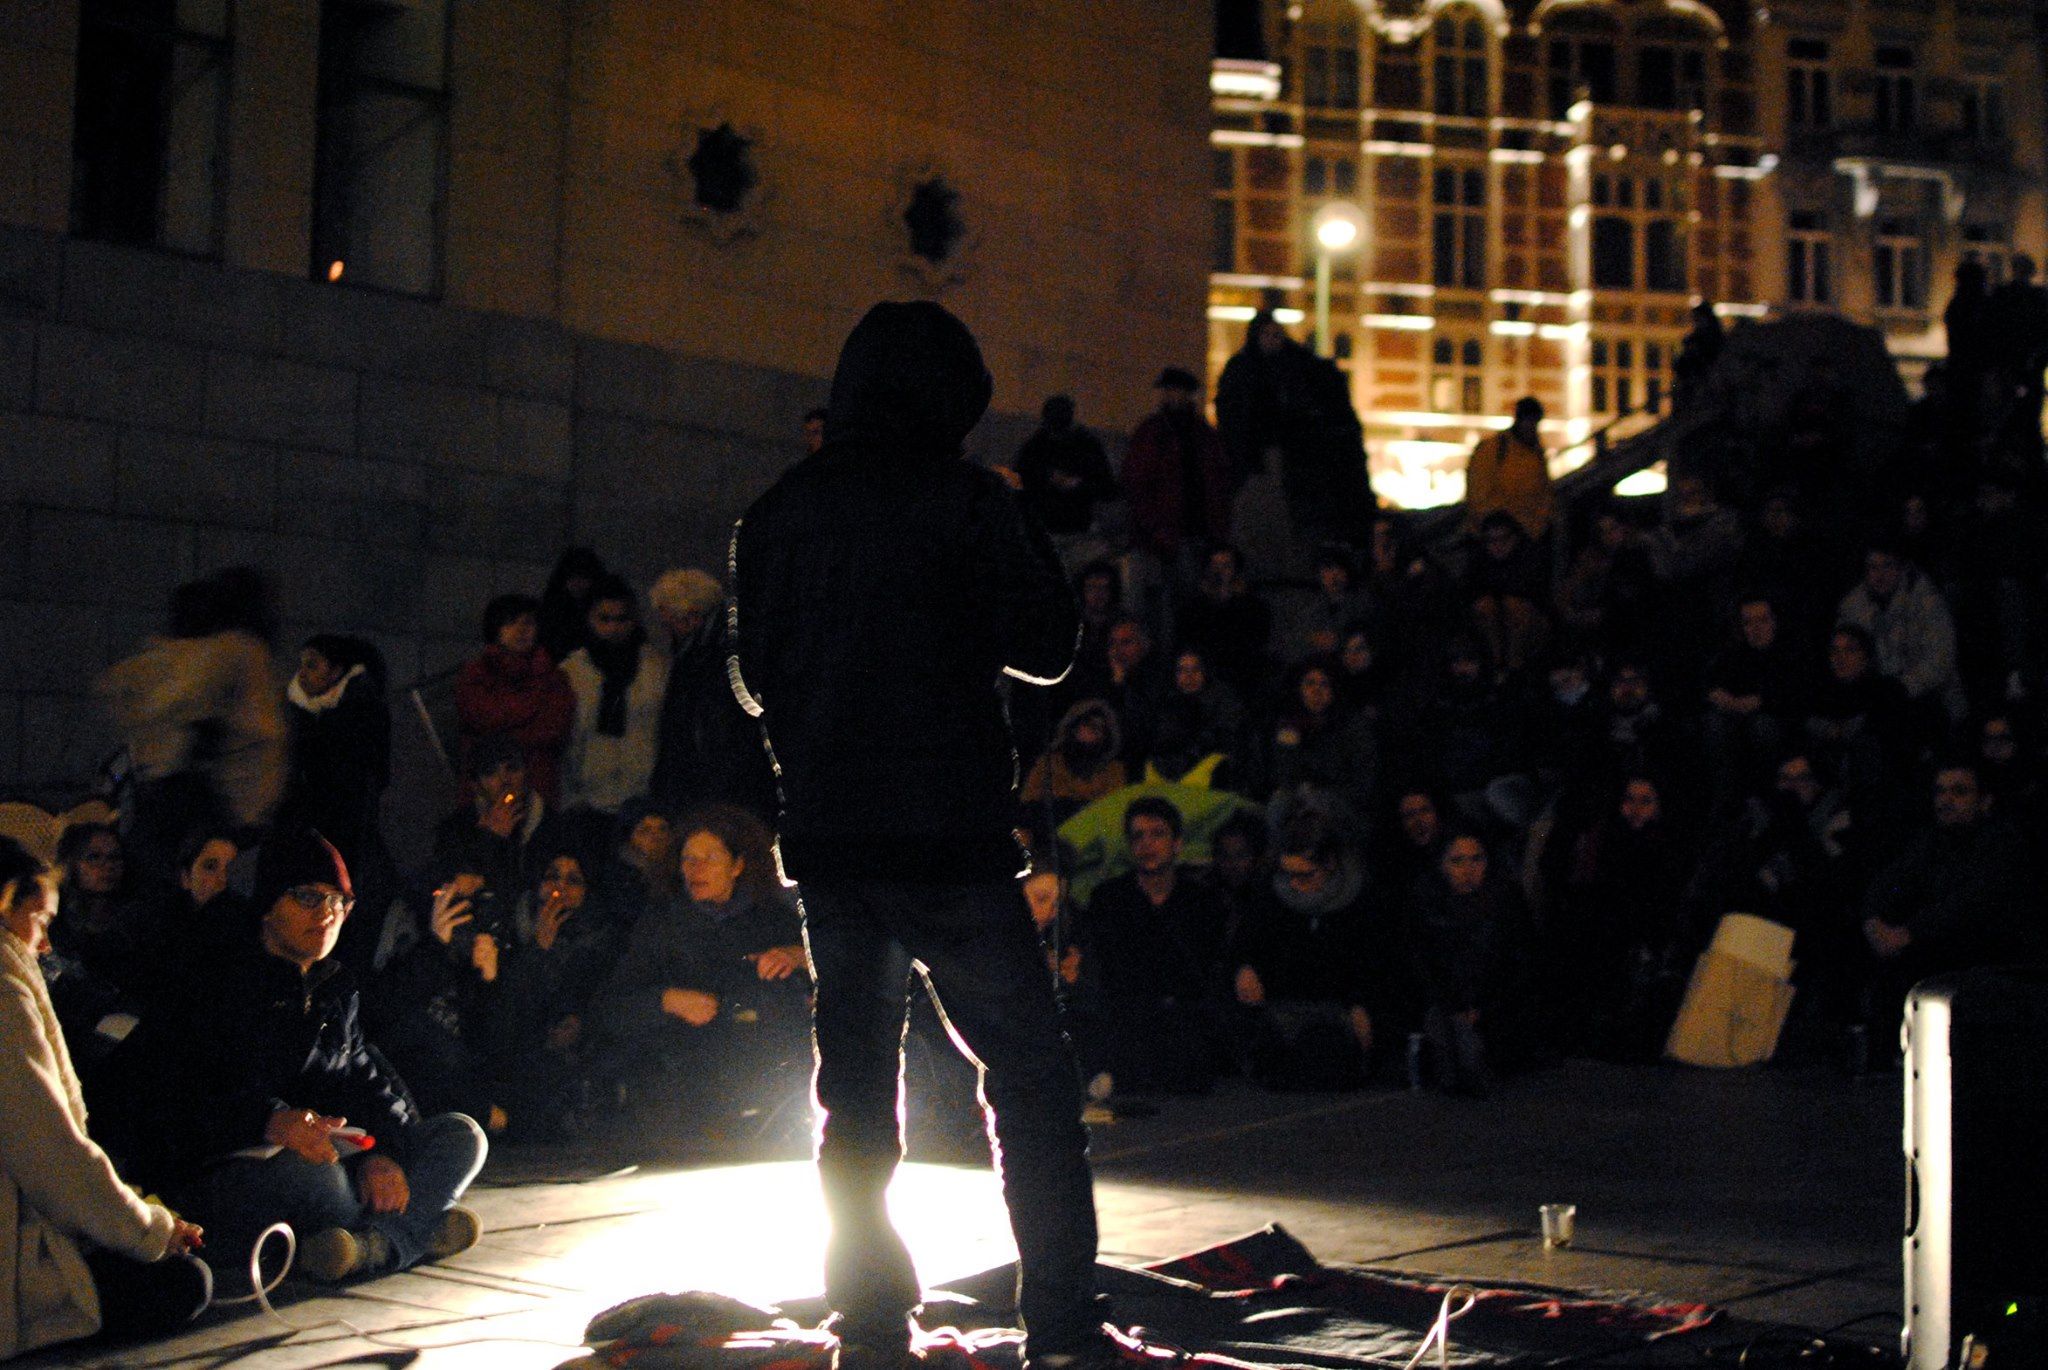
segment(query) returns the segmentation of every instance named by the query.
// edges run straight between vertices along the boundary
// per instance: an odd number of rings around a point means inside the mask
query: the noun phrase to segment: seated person
[[[517,937],[514,908],[519,893],[502,894],[479,873],[460,862],[442,860],[434,868],[427,932],[381,972],[364,997],[368,1027],[427,1113],[454,1112],[477,1118],[494,1134],[507,1126],[503,1062],[508,1053],[505,1037],[515,1005],[501,974]]]
[[[1400,960],[1392,928],[1372,914],[1361,854],[1330,816],[1308,809],[1288,821],[1277,843],[1276,869],[1270,887],[1244,915],[1225,959],[1234,969],[1231,989],[1243,1012],[1233,1030],[1233,1048],[1254,1080],[1275,1088],[1352,1088],[1365,1083],[1379,1015],[1384,1015],[1392,972]]]
[[[691,1080],[690,1111],[699,1117],[716,1117],[761,1096],[761,1076],[781,1066],[808,1078],[808,970],[796,908],[775,881],[769,834],[753,816],[728,805],[698,810],[680,825],[683,893],[669,905],[649,909],[634,926],[624,952],[597,1002],[607,1040],[600,1051],[601,1072],[623,1080],[648,1064]]]
[[[254,903],[263,912],[257,936],[169,1009],[146,1020],[125,1044],[130,1124],[145,1181],[210,1231],[205,1253],[217,1280],[246,1287],[252,1243],[265,1228],[282,1220],[298,1233],[297,1273],[320,1282],[391,1272],[468,1249],[481,1233],[476,1215],[456,1202],[481,1168],[487,1146],[482,1128],[460,1113],[423,1117],[405,1086],[361,1032],[357,989],[332,954],[354,900],[347,868],[333,848],[313,833],[273,834],[261,853]],[[367,1151],[351,1146],[345,1128],[361,1129],[374,1143]]]
[[[57,847],[57,910],[50,924],[43,967],[53,1000],[79,1067],[90,1077],[132,1025],[139,991],[149,983],[144,904],[135,896],[122,839],[111,823],[79,823],[64,830]]]
[[[1224,984],[1220,953],[1229,910],[1210,888],[1180,868],[1184,819],[1168,799],[1148,795],[1132,800],[1123,820],[1134,869],[1103,882],[1095,891],[1078,926],[1082,964],[1090,973],[1089,1030],[1082,1033],[1088,1068],[1109,1071],[1120,1088],[1130,1091],[1202,1092],[1213,1082],[1212,1053],[1203,1047],[1215,1037],[1215,1022]]]
[[[1447,1091],[1483,1097],[1489,1091],[1500,1024],[1513,1014],[1518,968],[1527,958],[1529,917],[1518,887],[1493,868],[1484,841],[1470,829],[1454,831],[1441,846],[1436,866],[1418,878],[1406,902],[1406,943],[1412,958],[1412,977],[1423,1006],[1422,1026],[1434,1050],[1436,1084]],[[1499,1047],[1527,1046],[1514,1032]]]
[[[622,805],[610,831],[609,861],[597,875],[608,896],[602,912],[616,918],[619,931],[628,932],[646,908],[670,903],[680,891],[679,857],[673,814],[647,798],[635,798]]]
[[[240,854],[240,845],[229,829],[209,826],[193,833],[178,850],[175,883],[150,903],[144,937],[146,953],[155,969],[136,989],[145,1006],[153,1006],[195,974],[201,973],[231,947],[253,936],[257,919],[245,899],[229,889],[229,869]]]
[[[1020,797],[1027,807],[1049,807],[1053,827],[1099,798],[1129,784],[1126,764],[1118,757],[1122,745],[1120,724],[1114,709],[1102,699],[1087,698],[1070,707],[1055,729],[1049,749],[1034,762],[1023,782]]]
[[[189,1253],[202,1240],[201,1228],[131,1190],[87,1131],[83,1095],[37,962],[58,899],[45,866],[11,838],[0,837],[0,1245],[7,1254],[8,1279],[0,1283],[0,1360],[95,1333],[126,1337],[165,1336],[193,1319],[210,1304],[212,1281],[207,1268]]]
[[[593,999],[617,961],[624,935],[602,892],[593,888],[576,853],[564,850],[546,859],[539,882],[521,903],[503,975],[504,998],[497,1070],[514,1135],[559,1135],[567,1128],[582,1046],[595,1032],[585,1028]]]
[[[538,875],[538,856],[561,845],[560,821],[532,783],[521,748],[507,738],[479,739],[471,754],[471,775],[475,791],[474,800],[440,822],[434,833],[434,857],[481,875],[491,889],[512,892],[528,889]]]

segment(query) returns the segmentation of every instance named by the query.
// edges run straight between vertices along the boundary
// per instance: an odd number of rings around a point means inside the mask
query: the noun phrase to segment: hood
[[[1105,759],[1120,755],[1122,748],[1122,738],[1119,718],[1114,708],[1101,699],[1089,698],[1080,701],[1071,706],[1056,725],[1051,746],[1054,751],[1062,750],[1070,740],[1074,731],[1083,719],[1093,717],[1099,720],[1103,726],[1106,738]]]
[[[833,378],[826,424],[827,445],[845,444],[935,458],[958,457],[963,441],[986,411],[992,394],[992,380],[973,335],[961,321],[936,303],[916,301],[877,303],[855,327],[842,349]]]

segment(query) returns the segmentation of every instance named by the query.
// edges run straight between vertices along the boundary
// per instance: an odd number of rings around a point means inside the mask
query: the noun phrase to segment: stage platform
[[[1201,1247],[1277,1220],[1324,1260],[1596,1290],[1642,1290],[1727,1309],[1731,1329],[1763,1323],[1825,1328],[1869,1314],[1854,1330],[1869,1341],[1895,1340],[1901,1285],[1898,1236],[1903,1210],[1898,1075],[1851,1078],[1821,1067],[1721,1073],[1578,1062],[1506,1082],[1485,1102],[1406,1092],[1278,1096],[1230,1082],[1205,1099],[1160,1100],[1157,1114],[1093,1128],[1104,1256],[1138,1263]],[[247,1309],[216,1312],[179,1339],[141,1347],[69,1349],[23,1359],[20,1365],[124,1368],[394,1366],[523,1370],[569,1360],[590,1315],[635,1293],[700,1288],[760,1303],[816,1292],[823,1227],[812,1171],[793,1149],[759,1158],[669,1145],[647,1134],[597,1147],[499,1150],[472,1196],[487,1229],[479,1247],[448,1262],[324,1295],[287,1285],[284,1315],[304,1325],[338,1317],[389,1340],[375,1343],[337,1326],[291,1336]],[[1012,1259],[993,1174],[970,1165],[911,1164],[898,1182],[894,1207],[929,1285]],[[1577,1245],[1546,1253],[1536,1235],[1538,1204],[1577,1203]],[[1697,1348],[1672,1343],[1637,1365],[1700,1364]],[[424,1349],[414,1360],[390,1342]]]

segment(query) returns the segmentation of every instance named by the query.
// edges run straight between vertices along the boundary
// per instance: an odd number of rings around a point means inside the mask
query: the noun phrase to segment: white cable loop
[[[1471,1310],[1476,1305],[1479,1296],[1476,1288],[1468,1284],[1457,1284],[1446,1292],[1430,1331],[1403,1370],[1414,1370],[1434,1348],[1438,1370],[1449,1370],[1449,1324]],[[1456,1308],[1453,1303],[1460,1300]]]

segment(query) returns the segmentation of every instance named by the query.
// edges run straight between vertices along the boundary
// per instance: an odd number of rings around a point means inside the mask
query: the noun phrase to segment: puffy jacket
[[[1035,684],[1056,682],[1072,665],[1079,615],[1053,546],[997,475],[961,460],[961,443],[986,408],[992,383],[966,327],[936,305],[885,303],[872,309],[848,338],[834,377],[825,446],[787,472],[740,520],[731,543],[730,673],[740,703],[763,721],[779,776],[779,856],[788,878],[886,878],[941,881],[1014,875],[1021,864],[1012,830],[1017,767],[998,685],[1002,672]]]
[[[117,1054],[124,1122],[146,1182],[168,1188],[193,1178],[210,1162],[237,1150],[262,1145],[269,1116],[283,1108],[308,1108],[345,1119],[374,1135],[378,1150],[404,1165],[408,1132],[420,1115],[403,1083],[363,1036],[356,984],[338,960],[322,960],[302,976],[296,966],[253,946],[218,964],[214,974],[137,1028]]]
[[[521,656],[494,645],[463,664],[455,680],[454,695],[461,728],[463,774],[468,774],[469,754],[479,739],[500,735],[509,736],[523,750],[530,785],[552,805],[560,798],[560,755],[574,721],[577,701],[568,679],[541,647]]]

